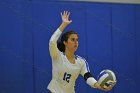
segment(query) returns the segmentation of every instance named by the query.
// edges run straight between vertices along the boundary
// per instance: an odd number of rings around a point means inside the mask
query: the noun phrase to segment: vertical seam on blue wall
[[[35,88],[36,87],[36,82],[35,82],[35,61],[34,61],[34,51],[36,50],[34,49],[34,45],[36,45],[34,44],[33,21],[32,21],[32,62],[33,62],[32,69],[34,69],[32,70],[33,71],[33,93],[36,93]],[[29,0],[29,2],[31,2],[31,6],[33,2],[32,2],[32,0]],[[32,14],[31,14],[31,17],[32,17]],[[31,12],[32,13],[32,12]]]
[[[22,93],[24,93],[25,90],[23,89],[25,88],[24,85],[24,77],[23,79],[24,75],[24,62],[22,60]],[[23,6],[20,7],[20,11],[23,11],[23,7],[24,3],[23,5],[21,4]],[[22,50],[22,54],[24,60],[24,52]],[[24,29],[22,33],[23,37],[24,38]],[[23,39],[23,43],[24,43],[24,39]],[[24,24],[24,21],[22,21],[23,23]],[[22,26],[24,27],[24,25]],[[23,18],[23,20],[24,20],[24,19]],[[24,48],[23,49],[24,51]],[[23,44],[23,45],[24,45],[24,44]]]
[[[32,68],[33,70],[32,69],[33,73],[33,93],[35,93],[35,68],[34,55],[34,35],[32,30],[32,56],[33,54],[32,58],[32,62],[33,62]]]
[[[112,21],[112,4],[110,4],[110,23],[111,25],[110,26],[111,38],[110,37],[111,41],[111,62],[112,60],[111,64],[112,62],[111,66],[112,64],[112,70],[113,68],[113,58],[114,60],[113,53],[114,53],[113,50],[114,49],[113,46],[113,34]]]
[[[137,58],[137,40],[136,27],[136,5],[132,5],[134,6],[134,32],[135,44],[135,49],[136,61],[135,59],[136,63],[136,73],[138,73],[138,69],[137,65],[138,67]],[[136,84],[135,88],[136,86],[136,92],[138,88],[137,87],[137,82]],[[136,79],[137,81],[137,76]]]
[[[111,64],[112,62],[111,66],[113,70],[114,66],[113,64],[115,62],[113,61],[114,57],[113,52],[114,54],[113,49],[114,49],[113,46],[113,34],[112,21],[112,4],[110,4],[110,22],[111,26],[110,24],[110,29],[111,35],[110,33],[111,37],[110,40],[111,38]],[[113,90],[113,93],[115,93],[113,88],[112,92]]]
[[[87,26],[87,6],[86,8],[87,4],[86,2],[85,11],[85,39],[86,45],[85,43],[86,53],[86,57],[88,60],[88,39]]]
[[[85,8],[85,14],[84,12],[85,16],[85,39],[86,45],[85,43],[86,52],[86,57],[88,62],[89,57],[88,56],[88,39],[87,26],[87,4],[86,2],[84,6]],[[86,90],[89,92],[87,89],[87,88],[86,86]]]
[[[32,57],[33,64],[32,68],[33,70],[32,69],[33,73],[33,93],[35,93],[35,67],[34,54],[34,35],[32,30],[32,51],[33,59]]]

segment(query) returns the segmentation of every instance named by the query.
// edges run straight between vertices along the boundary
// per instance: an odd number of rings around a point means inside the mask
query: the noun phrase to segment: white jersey
[[[50,52],[52,59],[52,79],[48,86],[48,89],[53,93],[75,93],[74,86],[75,86],[75,82],[77,78],[79,75],[80,73],[83,77],[85,73],[89,72],[89,68],[87,63],[86,60],[85,60],[81,57],[80,56],[76,56],[75,60],[75,64],[71,64],[68,60],[65,54],[59,51],[57,47],[57,43],[56,43],[62,32],[61,32],[58,28],[52,36],[50,40],[49,46],[50,50]]]

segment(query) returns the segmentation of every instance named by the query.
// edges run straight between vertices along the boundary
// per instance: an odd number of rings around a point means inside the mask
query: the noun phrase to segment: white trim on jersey
[[[80,61],[82,59],[86,64],[87,71],[90,72],[89,66],[88,63],[85,58],[84,58],[80,56],[76,55],[76,56],[80,58]]]

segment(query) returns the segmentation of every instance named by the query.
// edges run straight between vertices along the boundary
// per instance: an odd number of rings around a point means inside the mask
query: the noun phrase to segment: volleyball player
[[[62,22],[58,29],[55,31],[50,40],[49,45],[49,49],[52,60],[52,79],[48,86],[48,91],[49,89],[50,93],[75,93],[75,88],[74,90],[75,82],[80,73],[83,76],[87,84],[94,88],[96,88],[107,91],[112,89],[103,89],[99,86],[97,81],[91,76],[89,69],[89,67],[85,59],[75,54],[76,49],[77,51],[78,45],[78,35],[76,32],[72,31],[67,32],[62,35],[61,40],[61,41],[57,43],[58,38],[60,37],[63,31],[72,21],[73,20],[69,20],[70,12],[66,11],[62,12],[64,13],[61,13]]]

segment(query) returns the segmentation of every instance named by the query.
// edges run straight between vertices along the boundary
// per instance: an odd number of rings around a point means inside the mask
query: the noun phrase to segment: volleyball
[[[106,69],[108,70],[105,70],[101,71],[99,75],[98,76],[97,81],[98,79],[98,83],[101,87],[105,89],[106,88],[113,87],[116,83],[116,77],[114,72],[110,70]]]

